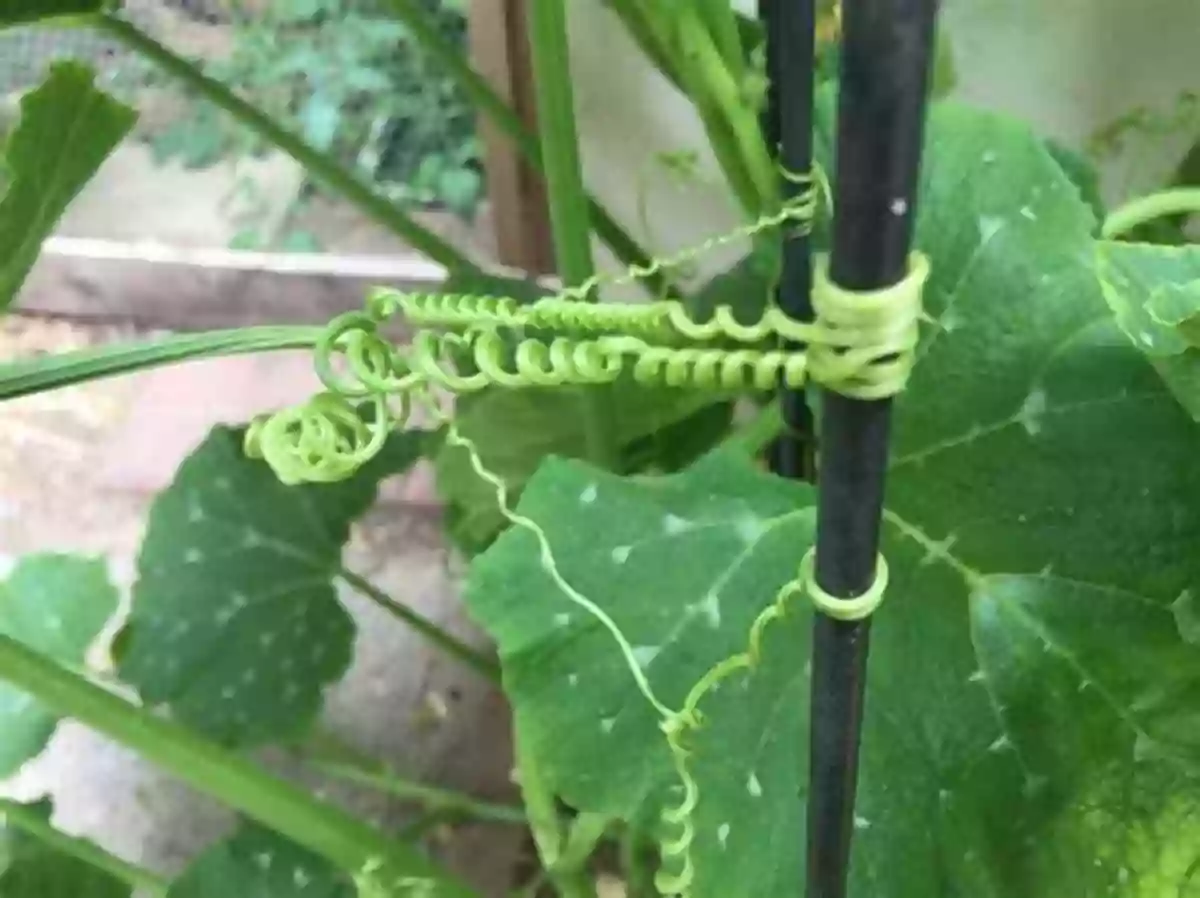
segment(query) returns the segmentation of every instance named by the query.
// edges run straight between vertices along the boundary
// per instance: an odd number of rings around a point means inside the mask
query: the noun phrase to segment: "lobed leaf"
[[[82,668],[86,653],[119,605],[118,594],[109,580],[105,561],[57,554],[38,554],[20,558],[7,581],[0,582],[0,635],[11,637],[67,667]],[[45,748],[58,723],[58,717],[26,694],[0,680],[0,779],[10,775]]]
[[[214,739],[229,745],[254,745],[288,738],[302,732],[319,711],[325,687],[341,677],[351,660],[354,629],[349,615],[338,602],[334,586],[351,523],[372,506],[380,479],[408,468],[418,458],[419,434],[401,432],[390,439],[383,452],[350,480],[330,485],[284,486],[266,465],[242,454],[242,430],[219,426],[183,463],[171,485],[155,499],[139,555],[130,620],[120,637],[120,674],[151,705],[169,705],[176,718]]]
[[[890,596],[874,622],[850,895],[884,898],[966,894],[978,898],[1190,895],[1197,887],[1200,655],[1196,650],[1194,592],[1200,576],[1200,467],[1195,464],[1200,435],[1109,314],[1096,274],[1095,216],[1046,147],[1024,127],[1001,117],[951,104],[938,104],[928,126],[916,241],[934,262],[925,304],[936,324],[924,337],[912,381],[897,405],[882,544],[891,569]],[[558,572],[615,621],[655,694],[671,709],[705,669],[744,647],[750,622],[792,576],[813,532],[812,494],[718,453],[677,476],[631,482],[562,461],[547,462],[529,482],[519,508],[547,534]],[[679,798],[660,724],[608,630],[551,582],[530,532],[514,526],[473,563],[467,599],[499,644],[519,731],[550,788],[578,809],[638,821]],[[693,740],[692,770],[699,787],[690,898],[799,898],[804,880],[809,612],[797,605],[764,633],[760,665],[704,699],[705,726]]]
[[[42,85],[22,98],[20,119],[5,144],[3,161],[6,189],[0,204],[0,313],[12,303],[38,255],[43,240],[50,235],[68,205],[132,128],[137,113],[94,87],[92,70],[75,62],[56,62]],[[33,12],[31,5],[24,2],[10,12],[18,19]],[[0,10],[0,22],[9,20]]]

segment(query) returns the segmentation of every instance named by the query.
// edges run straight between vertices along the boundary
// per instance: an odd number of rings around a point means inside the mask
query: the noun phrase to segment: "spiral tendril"
[[[681,301],[599,305],[587,302],[601,286],[636,282],[686,263],[715,248],[785,224],[808,229],[817,206],[817,178],[804,176],[807,189],[775,214],[667,258],[658,259],[613,278],[597,277],[528,305],[508,296],[410,294],[382,288],[370,292],[364,310],[335,318],[317,348],[315,368],[326,389],[304,405],[253,421],[244,441],[247,454],[265,459],[284,483],[327,482],[347,478],[382,448],[392,428],[405,424],[417,404],[431,409],[436,420],[447,425],[447,443],[465,449],[475,474],[491,486],[505,520],[535,535],[542,565],[560,592],[604,626],[614,639],[638,691],[659,716],[682,794],[663,811],[662,867],[655,883],[663,895],[689,896],[695,877],[693,816],[702,796],[691,766],[691,737],[705,726],[700,704],[724,679],[759,667],[767,627],[786,616],[794,594],[811,590],[809,561],[753,622],[745,650],[714,665],[691,688],[679,709],[672,709],[656,696],[628,640],[604,609],[577,591],[560,573],[545,530],[510,505],[507,483],[484,466],[479,450],[432,401],[435,389],[463,395],[492,387],[518,388],[610,383],[628,371],[636,383],[719,392],[801,387],[810,379],[847,395],[864,398],[891,396],[903,389],[911,370],[919,333],[921,293],[930,270],[920,253],[913,256],[908,277],[894,288],[866,293],[843,290],[829,280],[826,258],[816,260],[813,295],[816,322],[798,322],[771,305],[755,323],[741,323],[731,307],[719,306],[707,320],[698,321]],[[417,328],[409,347],[401,351],[379,333],[384,322],[399,314]],[[887,579],[863,607],[873,611]]]

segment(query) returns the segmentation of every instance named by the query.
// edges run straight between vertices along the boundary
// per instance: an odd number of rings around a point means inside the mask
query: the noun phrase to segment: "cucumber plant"
[[[77,895],[464,896],[473,894],[414,845],[377,830],[247,760],[246,748],[303,742],[350,657],[354,629],[333,588],[346,582],[505,689],[513,705],[523,809],[496,808],[408,783],[409,794],[485,818],[526,822],[545,869],[531,886],[572,898],[597,895],[587,862],[602,839],[618,840],[628,895],[795,898],[800,883],[809,613],[798,591],[797,552],[814,541],[815,486],[774,477],[755,460],[782,428],[772,390],[812,379],[860,392],[900,386],[883,530],[891,586],[876,620],[851,892],[894,898],[928,894],[1180,896],[1199,894],[1200,628],[1200,476],[1195,459],[1200,250],[1121,239],[1146,222],[1200,207],[1190,192],[1167,192],[1100,216],[1080,164],[1015,120],[941,98],[928,116],[916,238],[924,302],[862,324],[849,343],[823,329],[839,311],[817,279],[817,324],[790,321],[773,306],[781,231],[803,227],[823,251],[830,214],[823,174],[834,169],[833,80],[822,86],[814,124],[818,164],[792,201],[759,129],[755,29],[717,2],[610,4],[646,53],[695,105],[747,224],[673,260],[640,248],[582,187],[564,36],[565,0],[540,0],[530,8],[541,134],[530,135],[477,76],[433,38],[429,49],[547,176],[564,291],[494,276],[373,194],[356,176],[95,1],[0,4],[6,24],[61,15],[116,36],[241,120],[450,270],[445,296],[412,297],[382,288],[328,328],[264,327],[175,337],[0,365],[0,399],[194,357],[310,346],[326,389],[306,405],[210,434],[154,503],[139,559],[130,618],[114,645],[118,675],[138,701],[117,696],[82,660],[117,601],[96,561],[49,554],[23,559],[0,588],[0,768],[9,773],[38,752],[63,716],[95,728],[245,815],[239,832],[208,850],[174,883],[54,830],[47,804],[0,804],[0,895]],[[133,113],[98,90],[85,66],[63,63],[25,101],[6,148],[7,192],[0,206],[3,302],[10,303],[58,214],[133,123]],[[472,558],[464,599],[499,647],[501,670],[343,565],[341,547],[382,480],[424,454],[434,458],[454,540]],[[731,239],[751,246],[745,262],[692,295],[673,284],[674,266]],[[602,238],[657,300],[635,305],[597,302],[613,282],[594,275],[590,237]],[[392,346],[381,325],[399,314],[417,328],[411,346]],[[420,34],[420,8],[398,0],[392,6]],[[414,403],[433,413],[428,433],[409,424]],[[779,349],[777,337],[805,342],[807,350]],[[750,423],[735,414],[748,393]]]

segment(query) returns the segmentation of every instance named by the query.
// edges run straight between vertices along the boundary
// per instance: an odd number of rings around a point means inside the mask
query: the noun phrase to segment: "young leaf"
[[[891,571],[888,599],[874,623],[850,892],[880,898],[957,894],[994,898],[1048,898],[1064,893],[1126,897],[1186,893],[1196,870],[1196,773],[1200,766],[1200,659],[1179,614],[1200,578],[1200,480],[1195,431],[1145,360],[1111,321],[1094,271],[1093,215],[1044,146],[1024,127],[980,111],[944,104],[929,123],[917,240],[934,264],[925,304],[936,325],[924,338],[912,380],[897,406],[882,547]],[[794,575],[812,525],[804,489],[715,456],[686,474],[634,485],[571,464],[549,463],[528,484],[520,508],[545,530],[560,574],[612,618],[655,693],[672,709],[700,673],[746,645],[749,622]],[[513,526],[473,565],[468,600],[500,645],[519,730],[550,787],[582,811],[638,817],[680,800],[665,741],[610,631],[550,580],[530,533]],[[692,816],[693,898],[797,898],[804,880],[802,797],[806,781],[809,613],[798,605],[763,634],[760,663],[703,700],[704,726],[689,742],[699,798]]]
[[[8,188],[0,202],[0,313],[13,301],[37,257],[44,239],[50,235],[67,206],[131,129],[137,113],[94,87],[92,70],[73,62],[54,63],[44,84],[21,99],[21,115],[5,146],[3,164]]]
[[[232,837],[210,848],[195,861],[170,889],[169,898],[228,898],[232,896],[253,896],[257,898],[356,898],[357,892],[349,876],[333,867],[328,861],[300,847],[267,829],[252,823],[245,823]]]
[[[86,652],[117,608],[119,596],[109,580],[104,561],[55,554],[30,555],[20,559],[6,582],[0,580],[0,634],[10,637],[68,667],[82,667]],[[23,693],[0,680],[0,778],[10,775],[44,748],[57,726],[57,717]]]
[[[178,719],[225,745],[256,745],[301,733],[319,711],[325,687],[340,678],[352,657],[353,623],[337,600],[334,586],[351,523],[371,507],[379,480],[408,468],[418,456],[418,434],[397,434],[381,454],[351,480],[332,485],[283,486],[265,463],[244,457],[240,429],[218,427],[183,463],[171,485],[155,499],[138,559],[130,621],[120,639],[120,674],[151,705],[168,704]]]
[[[61,851],[53,845],[6,821],[4,813],[0,810],[0,896],[7,898],[129,898],[133,890],[131,885],[107,871]],[[22,812],[34,816],[48,828],[52,809],[48,801],[41,801],[34,804],[21,806]]]
[[[1103,293],[1118,323],[1135,345],[1147,354],[1172,392],[1193,418],[1200,420],[1200,246],[1174,247],[1106,240],[1097,242],[1097,268]]]

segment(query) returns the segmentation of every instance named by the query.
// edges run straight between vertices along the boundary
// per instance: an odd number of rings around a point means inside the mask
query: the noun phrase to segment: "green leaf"
[[[341,553],[352,523],[372,506],[379,480],[410,467],[418,455],[419,434],[395,434],[380,455],[349,481],[330,485],[284,486],[265,463],[244,457],[241,430],[218,426],[183,463],[171,485],[155,499],[138,559],[131,618],[120,640],[120,674],[151,705],[169,705],[176,718],[225,745],[255,745],[299,735],[319,711],[325,687],[341,677],[352,658],[353,622],[337,600],[333,582],[341,568]]]
[[[118,594],[109,581],[105,561],[57,554],[42,554],[21,557],[6,582],[0,582],[0,632],[68,667],[82,668],[85,654],[118,607]],[[44,748],[57,726],[57,717],[20,691],[0,681],[0,778],[10,775]]]
[[[4,898],[130,898],[132,886],[108,872],[61,851],[57,847],[5,821],[0,812],[0,895]],[[34,815],[48,827],[52,810],[49,801],[43,800],[20,808]]]
[[[1104,295],[1120,326],[1134,344],[1145,352],[1172,392],[1193,418],[1200,420],[1200,247],[1190,246],[1177,247],[1101,240],[1097,245],[1097,268]]]
[[[357,892],[349,877],[318,856],[258,825],[246,823],[230,838],[210,848],[197,859],[170,889],[169,898],[228,898],[233,895],[257,898],[356,898]]]
[[[1102,196],[1099,172],[1089,159],[1058,141],[1047,138],[1046,145],[1048,150],[1077,188],[1082,198],[1092,209],[1097,221],[1103,221],[1108,211]]]
[[[892,573],[887,601],[874,621],[850,895],[886,898],[968,894],[974,898],[1049,898],[1063,894],[1148,898],[1194,892],[1199,823],[1200,671],[1190,598],[1200,579],[1200,437],[1141,354],[1117,328],[1101,294],[1095,267],[1094,216],[1043,144],[1023,126],[976,109],[936,105],[927,132],[916,242],[934,262],[925,304],[936,325],[925,334],[912,380],[897,404],[882,543]],[[793,576],[813,534],[812,495],[731,458],[714,454],[679,476],[631,482],[562,461],[547,462],[528,484],[520,508],[544,530],[559,574],[615,621],[655,694],[672,710],[703,671],[746,646],[751,621]],[[642,820],[680,797],[657,716],[639,691],[611,632],[552,582],[530,533],[514,526],[473,563],[467,599],[498,642],[520,737],[551,790],[582,811]],[[692,898],[797,898],[803,891],[804,796],[807,781],[809,611],[798,601],[765,631],[758,665],[703,699],[704,727],[690,742],[699,798],[694,814]]]
[[[7,400],[87,381],[193,359],[245,353],[314,347],[324,332],[324,328],[300,326],[266,326],[173,335],[155,340],[110,345],[24,359],[0,365],[0,401]]]
[[[0,28],[64,16],[86,15],[101,12],[108,4],[107,0],[3,0],[0,4]]]
[[[499,475],[513,491],[518,491],[548,454],[582,458],[587,450],[579,399],[580,390],[530,388],[489,392],[471,402],[457,418],[458,430],[477,447],[486,467]],[[466,450],[448,444],[436,452],[435,463],[438,492],[448,506],[448,524],[453,538],[467,551],[479,551],[505,526],[492,486],[476,476]],[[628,381],[619,381],[612,393],[614,406],[621,411],[614,423],[614,441],[623,447],[676,423],[713,403],[713,397],[702,392],[667,389],[648,389]]]
[[[3,163],[8,187],[0,203],[0,313],[13,301],[38,255],[43,240],[50,235],[67,206],[131,129],[137,113],[93,87],[93,72],[85,66],[71,62],[54,63],[44,84],[21,99],[21,115],[5,146]]]

